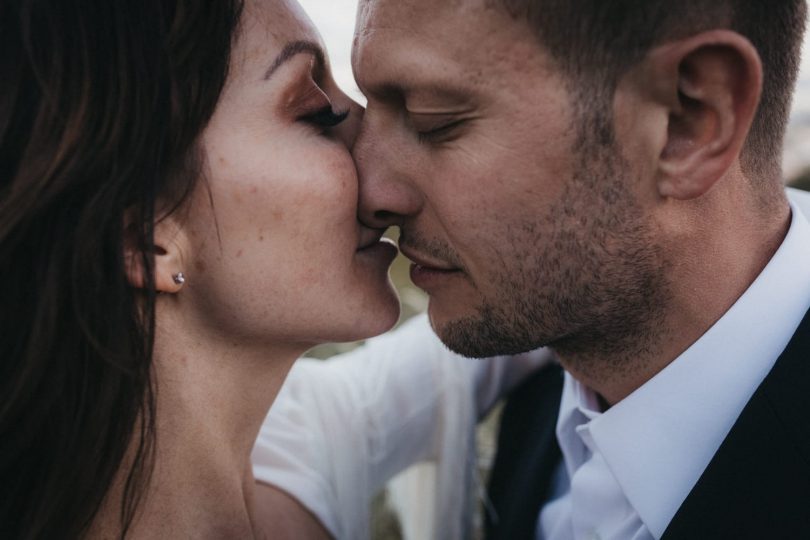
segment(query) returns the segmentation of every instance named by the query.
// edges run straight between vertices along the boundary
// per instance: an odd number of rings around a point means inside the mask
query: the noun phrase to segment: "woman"
[[[349,474],[369,474],[368,491],[411,462],[428,456],[437,438],[421,408],[425,437],[371,471],[364,454],[340,453],[342,471],[326,471],[317,451],[335,443],[346,450],[360,437],[372,440],[380,431],[359,432],[377,404],[399,417],[399,394],[382,392],[384,380],[398,381],[398,392],[424,391],[423,377],[438,369],[432,391],[467,404],[478,387],[478,409],[487,407],[505,378],[478,376],[496,364],[441,363],[448,353],[431,337],[429,356],[423,348],[404,349],[397,344],[415,339],[410,330],[371,347],[362,359],[330,364],[328,377],[317,368],[312,379],[297,377],[297,388],[321,389],[322,406],[310,405],[309,420],[336,413],[348,430],[329,430],[316,422],[267,434],[286,443],[264,448],[266,480],[273,481],[302,441],[315,441],[298,465],[340,491],[330,515],[343,515],[339,527],[323,512],[310,513],[282,491],[256,490],[249,457],[260,426],[295,359],[316,343],[359,339],[386,331],[398,319],[398,305],[386,272],[397,250],[356,219],[357,177],[349,152],[361,112],[334,84],[316,32],[293,0],[138,0],[23,0],[0,3],[0,275],[0,358],[0,538],[324,537],[362,529],[368,495]],[[377,385],[362,403],[344,399],[345,382],[355,380],[354,397]],[[458,419],[458,428],[438,435],[446,440],[468,428]],[[395,351],[398,362],[370,363]],[[460,374],[455,393],[446,385]],[[378,428],[397,429],[393,418]]]
[[[133,537],[247,537],[255,535],[249,453],[262,421],[294,359],[315,343],[358,339],[384,331],[395,322],[399,310],[386,273],[396,250],[356,220],[357,179],[350,152],[359,110],[335,87],[316,34],[296,4],[287,0],[211,1],[22,0],[0,4],[0,65],[4,74],[0,96],[0,316],[3,324],[0,417],[0,536],[12,538]]]

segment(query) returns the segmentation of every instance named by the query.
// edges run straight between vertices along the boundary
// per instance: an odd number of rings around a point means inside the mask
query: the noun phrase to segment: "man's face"
[[[661,260],[651,239],[650,226],[632,192],[637,188],[629,168],[612,147],[593,143],[566,82],[527,25],[483,0],[361,0],[353,60],[357,81],[369,100],[362,130],[354,150],[361,176],[361,219],[374,226],[399,225],[401,251],[416,263],[411,278],[430,295],[429,315],[436,331],[450,348],[470,356],[516,353],[548,344],[570,349],[580,347],[584,340],[621,341],[653,310]]]

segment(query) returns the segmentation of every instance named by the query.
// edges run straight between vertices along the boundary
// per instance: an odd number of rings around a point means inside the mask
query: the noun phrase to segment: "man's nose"
[[[414,181],[417,177],[415,168],[416,162],[408,158],[404,151],[404,145],[398,144],[394,138],[385,136],[370,122],[367,114],[363,120],[359,135],[354,145],[353,154],[357,164],[359,179],[359,218],[365,225],[375,228],[386,228],[392,226],[400,226],[417,215],[423,207],[423,196]]]

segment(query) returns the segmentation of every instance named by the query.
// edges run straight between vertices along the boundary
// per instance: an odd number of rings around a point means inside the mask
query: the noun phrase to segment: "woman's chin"
[[[353,292],[344,291],[345,312],[349,315],[344,320],[353,321],[352,327],[356,335],[349,341],[355,341],[379,335],[389,330],[398,322],[400,314],[400,304],[398,295],[390,277],[390,266],[397,252],[393,245],[381,242],[379,252],[375,257],[373,265],[368,265],[369,260],[364,256],[360,257],[362,262],[360,266],[355,268],[355,273],[353,279]]]
[[[397,293],[390,280],[386,279],[384,283],[380,283],[374,290],[360,293],[345,304],[344,309],[345,316],[339,318],[344,329],[340,336],[335,336],[331,341],[349,342],[362,340],[382,334],[395,326],[399,319],[401,309]]]
[[[370,338],[382,334],[395,326],[399,319],[401,308],[397,293],[390,281],[386,280],[385,286],[374,296],[373,300],[368,302],[366,307],[357,312],[355,328],[358,335],[351,340],[353,341]]]

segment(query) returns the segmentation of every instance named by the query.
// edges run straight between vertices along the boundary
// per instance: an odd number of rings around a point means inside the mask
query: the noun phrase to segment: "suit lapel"
[[[491,473],[488,490],[493,512],[488,512],[486,518],[486,537],[491,540],[503,540],[534,539],[538,512],[548,495],[553,473],[561,458],[555,432],[563,385],[563,372],[559,366],[554,365],[540,371],[528,379],[510,394],[501,419],[496,458]]]
[[[810,406],[810,311],[797,331],[769,374],[754,394],[716,454],[666,530],[663,540],[706,538],[760,539],[765,538],[810,538],[810,421],[807,417]]]
[[[716,454],[664,533],[662,540],[723,539],[810,538],[810,420],[806,417],[810,409],[810,316],[808,312],[787,347],[745,408]],[[555,431],[562,389],[562,370],[555,366],[536,374],[515,390],[509,398],[502,417],[496,459],[492,471],[488,490],[497,519],[488,513],[486,527],[488,539],[534,539],[538,513],[549,493],[552,475],[561,458]]]

